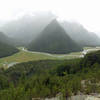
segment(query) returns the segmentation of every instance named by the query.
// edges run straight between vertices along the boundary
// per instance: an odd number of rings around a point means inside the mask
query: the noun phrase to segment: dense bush
[[[53,97],[57,94],[60,93],[64,94],[62,95],[67,98],[68,97],[72,95],[76,95],[79,91],[85,94],[96,93],[100,93],[100,84],[98,84],[100,81],[100,68],[99,57],[100,51],[98,52],[97,52],[86,55],[86,57],[82,59],[68,60],[51,60],[37,61],[18,64],[6,70],[0,69],[0,100],[32,100],[30,99],[35,98],[41,97],[42,98],[49,97]],[[95,62],[93,61],[95,55],[96,57]],[[91,55],[91,59],[90,57]]]

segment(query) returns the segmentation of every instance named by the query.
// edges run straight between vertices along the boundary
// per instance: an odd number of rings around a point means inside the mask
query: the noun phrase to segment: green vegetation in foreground
[[[79,91],[84,94],[99,93],[100,93],[100,51],[96,51],[98,52],[93,52],[88,54],[83,58],[82,59],[64,60],[48,60],[32,61],[24,63],[18,64],[5,70],[3,69],[4,68],[0,69],[0,100],[32,100],[32,98],[39,98],[52,97],[57,96],[55,95],[59,93],[63,94],[63,97],[66,98],[70,97],[72,95],[76,95],[80,92]]]

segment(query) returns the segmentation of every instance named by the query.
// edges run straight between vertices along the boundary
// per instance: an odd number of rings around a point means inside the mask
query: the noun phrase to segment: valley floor
[[[29,51],[23,47],[18,48],[20,49],[20,52],[17,53],[11,56],[5,57],[0,59],[0,67],[4,67],[7,68],[12,66],[18,63],[26,62],[30,61],[43,60],[51,59],[51,60],[55,59],[53,60],[58,60],[71,59],[83,57],[85,57],[83,56],[89,52],[100,50],[100,47],[85,47],[83,51],[81,52],[75,52],[68,54],[64,54],[60,55],[62,54],[58,55],[46,53],[36,52]]]

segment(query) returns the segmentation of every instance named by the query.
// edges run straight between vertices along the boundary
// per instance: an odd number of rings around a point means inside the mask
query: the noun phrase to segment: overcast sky
[[[77,21],[84,25],[88,30],[96,32],[100,32],[100,0],[0,0],[0,18],[1,22],[4,21],[6,21],[14,19],[20,17],[26,13],[29,13],[39,11],[51,11],[57,15],[61,19]]]

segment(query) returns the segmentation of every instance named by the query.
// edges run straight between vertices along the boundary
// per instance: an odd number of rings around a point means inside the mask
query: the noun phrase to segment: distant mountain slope
[[[4,43],[10,43],[10,38],[9,38],[2,32],[0,32],[0,41]]]
[[[71,53],[69,52],[79,51],[83,49],[79,46],[67,35],[65,31],[59,24],[56,20],[54,20],[49,24],[47,26],[37,38],[29,44],[28,49],[32,51],[45,52],[58,54]]]
[[[26,15],[16,20],[10,22],[6,24],[2,27],[0,28],[1,30],[2,31],[8,35],[18,41],[17,42],[17,43],[20,42],[21,44],[25,44],[25,45],[29,43],[34,39],[32,38],[36,38],[37,36],[46,26],[47,25],[50,23],[53,18],[55,18],[55,16],[50,12],[47,12],[43,13],[36,13],[32,16],[33,15]]]
[[[6,36],[1,32],[0,33],[0,57],[10,56],[11,55],[19,51],[20,50],[16,49],[13,45],[12,47],[10,43],[9,41],[10,41],[8,37]]]
[[[87,31],[83,26],[78,23],[71,22],[73,23],[68,22],[65,22],[61,23],[61,24],[71,38],[79,44],[85,46],[96,46],[100,45],[100,38],[94,33]]]
[[[43,13],[36,13],[32,16],[33,15],[26,15],[16,20],[14,20],[10,22],[6,23],[8,24],[3,25],[3,27],[0,27],[0,30],[5,33],[9,36],[14,39],[15,43],[14,41],[15,46],[16,44],[19,45],[26,45],[28,44],[40,34],[44,29],[52,20],[56,18],[57,17],[50,12],[43,12],[45,13],[41,12]],[[81,25],[77,23],[73,22],[72,23],[66,22],[65,22],[61,23],[61,24],[68,34],[74,41],[80,45],[85,46],[96,46],[100,45],[100,40],[96,35],[95,33],[92,33],[88,31]]]

